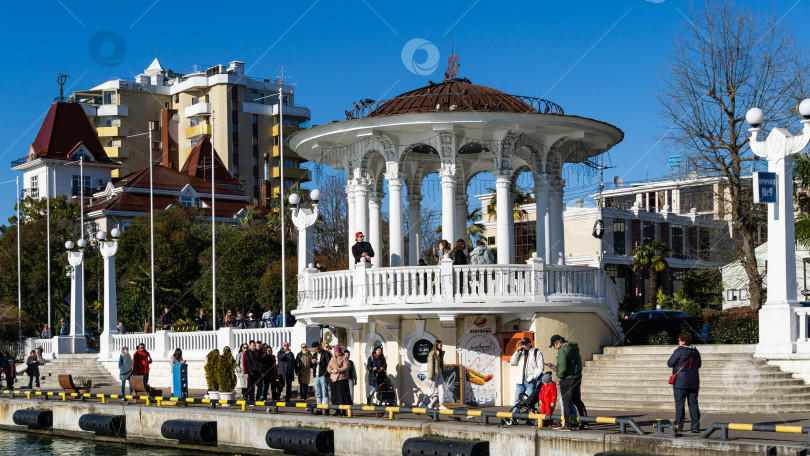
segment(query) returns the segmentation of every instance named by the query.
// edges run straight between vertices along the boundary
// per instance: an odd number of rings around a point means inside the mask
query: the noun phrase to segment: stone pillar
[[[466,235],[467,210],[465,196],[456,194],[455,203],[456,217],[455,224],[454,237],[452,240],[448,239],[454,244],[457,239],[464,239],[466,243],[467,236]]]
[[[117,240],[112,241],[99,241],[99,249],[102,255],[104,264],[104,306],[103,329],[100,339],[100,357],[105,358],[111,358],[112,338],[112,334],[118,334],[117,323],[117,307],[115,261],[115,256],[118,247]]]
[[[403,176],[388,176],[389,199],[389,238],[390,260],[390,266],[393,267],[404,265],[404,244],[403,209],[402,204],[404,180]]]
[[[369,211],[369,204],[368,200],[369,190],[369,185],[367,180],[363,179],[358,179],[354,189],[355,219],[355,228],[353,235],[357,232],[361,232],[369,239],[368,225],[369,221],[368,215]],[[375,256],[378,246],[372,244],[372,246],[375,250]]]
[[[356,215],[354,192],[354,180],[349,178],[347,185],[345,186],[347,197],[348,230],[348,249],[347,249],[349,269],[351,269],[355,263],[351,250],[356,241],[355,237],[356,229],[355,221]]]
[[[382,195],[376,192],[372,192],[369,196],[369,201],[368,205],[369,217],[368,242],[370,242],[375,253],[371,263],[373,267],[381,267],[382,263],[382,250],[381,203]]]
[[[71,306],[70,321],[70,332],[69,341],[66,347],[60,347],[60,353],[85,353],[86,349],[86,341],[84,325],[84,294],[82,274],[83,272],[83,248],[76,251],[68,251],[68,258],[71,268],[70,272],[71,276],[71,289],[70,302]]]
[[[417,266],[422,253],[421,238],[421,202],[424,196],[420,195],[410,195],[407,197],[409,205],[409,266]]]
[[[549,213],[550,219],[550,231],[549,235],[550,239],[550,264],[561,265],[565,265],[564,229],[563,198],[564,180],[558,179],[551,183],[550,209]]]
[[[442,238],[449,242],[453,243],[452,235],[454,232],[456,224],[455,194],[456,178],[455,172],[449,167],[444,166],[440,171],[442,191]]]
[[[548,239],[546,226],[548,221],[549,199],[549,186],[545,175],[534,174],[534,193],[536,208],[536,252],[539,259],[548,264],[549,258],[547,249]]]
[[[317,203],[313,203],[313,209],[301,209],[296,206],[292,210],[292,222],[298,229],[298,272],[299,276],[314,262],[314,246],[312,228],[317,220],[319,212]]]
[[[496,234],[497,260],[497,264],[511,264],[514,248],[514,230],[510,231],[510,221],[514,215],[511,207],[510,188],[511,182],[508,174],[495,174],[496,196],[496,225],[497,229]]]

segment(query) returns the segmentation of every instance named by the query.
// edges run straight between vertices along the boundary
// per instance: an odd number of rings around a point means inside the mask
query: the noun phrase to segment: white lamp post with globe
[[[60,337],[59,344],[59,353],[86,353],[86,340],[84,328],[84,293],[82,275],[83,270],[82,266],[84,253],[83,251],[88,243],[83,239],[79,239],[76,243],[69,241],[65,242],[70,268],[71,286],[70,303],[71,307],[70,318],[70,332],[68,337]],[[73,249],[78,246],[78,250]]]
[[[117,303],[115,273],[115,256],[117,252],[118,244],[118,239],[121,231],[117,228],[113,228],[110,233],[113,239],[112,241],[106,241],[107,235],[106,231],[99,231],[96,236],[97,237],[99,249],[104,259],[104,310],[103,331],[101,335],[100,346],[100,353],[103,358],[110,354],[112,347],[112,335],[118,333],[117,324]]]
[[[320,191],[314,188],[310,193],[310,197],[313,209],[299,208],[300,198],[298,194],[294,193],[289,196],[289,202],[291,206],[293,223],[298,229],[298,274],[302,273],[314,260],[314,255],[313,234],[311,228],[316,222],[319,214],[318,209],[318,203],[320,199]]]
[[[810,99],[805,99],[799,105],[799,113],[804,117],[802,134],[792,136],[786,128],[775,127],[764,141],[759,141],[760,126],[764,119],[764,112],[758,108],[751,108],[746,115],[746,120],[751,126],[750,148],[758,156],[768,160],[768,176],[756,175],[754,181],[755,202],[768,203],[768,248],[767,299],[759,312],[759,342],[756,349],[756,357],[775,358],[788,356],[795,352],[798,329],[795,309],[801,306],[797,298],[797,288],[795,253],[795,234],[793,208],[793,156],[805,149],[810,141]]]

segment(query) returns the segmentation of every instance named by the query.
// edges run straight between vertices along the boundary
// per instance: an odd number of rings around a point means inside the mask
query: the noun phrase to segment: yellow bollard
[[[389,418],[387,419],[392,420],[396,419],[394,417],[394,412],[393,410],[389,410]]]
[[[347,412],[347,417],[352,417],[352,410],[349,408],[347,408],[348,414]]]

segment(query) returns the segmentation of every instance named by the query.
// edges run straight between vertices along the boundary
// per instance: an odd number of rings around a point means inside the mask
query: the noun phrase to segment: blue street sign
[[[777,178],[777,174],[774,172],[753,172],[754,203],[778,203]]]

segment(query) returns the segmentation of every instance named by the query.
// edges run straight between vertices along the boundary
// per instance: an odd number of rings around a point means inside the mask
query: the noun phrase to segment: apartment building
[[[206,136],[213,144],[214,150],[227,169],[244,187],[245,194],[251,196],[256,203],[266,206],[272,197],[277,196],[281,187],[287,188],[310,180],[309,171],[300,167],[305,160],[295,154],[285,150],[283,164],[280,159],[281,132],[286,137],[306,126],[311,116],[309,108],[295,104],[294,86],[279,79],[256,79],[245,75],[245,62],[233,61],[227,65],[195,66],[181,72],[165,70],[157,58],[144,71],[132,80],[117,78],[98,84],[90,89],[74,92],[67,101],[81,104],[96,130],[108,156],[123,163],[121,169],[113,171],[114,181],[148,165],[150,149],[154,161],[172,169],[181,170],[198,141]],[[284,166],[285,182],[280,181],[280,166]],[[282,93],[281,114],[278,105],[279,89]],[[283,120],[283,128],[279,128],[279,113]],[[154,130],[150,142],[149,128]]]

